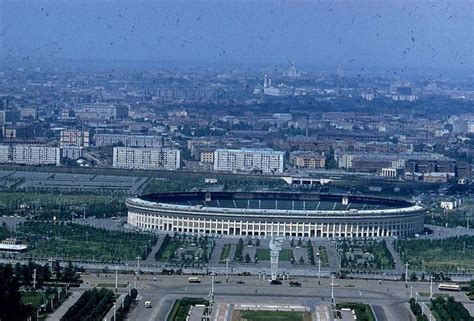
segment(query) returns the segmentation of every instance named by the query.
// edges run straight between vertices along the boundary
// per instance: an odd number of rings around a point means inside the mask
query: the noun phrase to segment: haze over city
[[[84,60],[91,59],[137,61],[141,60],[203,63],[208,64],[264,64],[271,66],[286,64],[288,60],[297,61],[299,65],[317,67],[341,66],[349,70],[360,70],[378,68],[404,73],[409,68],[464,69],[473,67],[473,1],[434,2],[430,1],[364,1],[360,2],[342,1],[140,1],[132,3],[121,1],[3,1],[0,5],[1,23],[0,48],[4,63],[13,58],[36,61],[67,58]]]
[[[474,1],[278,1],[274,0],[168,1],[0,0],[0,321],[474,321],[474,11]]]

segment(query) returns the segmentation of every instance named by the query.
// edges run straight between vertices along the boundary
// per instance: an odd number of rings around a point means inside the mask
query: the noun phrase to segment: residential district
[[[26,64],[0,71],[0,240],[0,280],[0,303],[10,308],[0,310],[0,320],[226,320],[394,320],[472,320],[474,310],[474,232],[471,220],[474,197],[472,164],[474,152],[474,89],[471,76],[431,75],[408,69],[402,76],[375,71],[305,70],[292,61],[284,67],[200,69],[151,66],[140,68]]]

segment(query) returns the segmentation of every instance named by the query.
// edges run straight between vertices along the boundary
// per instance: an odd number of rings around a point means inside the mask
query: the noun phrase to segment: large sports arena
[[[229,236],[253,236],[314,237],[331,238],[355,237],[359,238],[391,236],[406,237],[423,231],[425,208],[409,201],[356,195],[343,195],[312,193],[242,192],[187,192],[185,193],[163,193],[144,195],[140,197],[126,199],[128,210],[128,224],[141,230],[154,231],[162,231]]]

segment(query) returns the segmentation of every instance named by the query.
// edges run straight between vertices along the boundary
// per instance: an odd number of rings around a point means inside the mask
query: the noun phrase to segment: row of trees
[[[36,274],[35,280],[36,282],[35,286],[39,288],[43,287],[46,282],[52,282],[79,283],[79,276],[77,273],[77,268],[73,266],[71,262],[66,266],[62,268],[57,261],[53,262],[53,266],[51,268],[48,264],[42,265],[30,261],[26,264],[17,263],[12,267],[14,276],[16,277],[20,285],[26,287],[32,287],[34,279],[33,275]]]
[[[414,298],[411,298],[409,301],[410,308],[416,319],[416,321],[428,321],[428,320],[427,316],[422,313],[422,309],[420,305],[418,304]]]
[[[242,262],[244,258],[243,255],[243,251],[244,245],[243,240],[244,239],[240,238],[236,246],[236,248],[234,257],[234,261],[238,262]]]
[[[314,249],[313,248],[311,240],[308,239],[307,243],[306,241],[306,246],[307,254],[309,262],[311,265],[315,265]]]
[[[9,321],[26,320],[29,316],[33,314],[33,309],[32,307],[21,303],[21,295],[19,291],[20,283],[20,277],[16,276],[12,267],[9,263],[8,265],[0,265],[0,320],[5,321]]]
[[[130,292],[130,295],[126,295],[123,302],[123,306],[117,309],[116,313],[116,317],[111,320],[112,321],[120,321],[125,320],[126,316],[130,309],[132,303],[136,298],[138,293],[136,289],[132,289]]]
[[[101,320],[104,316],[110,309],[114,300],[114,296],[113,292],[107,289],[103,288],[99,290],[96,287],[83,293],[76,303],[65,313],[61,319],[61,321],[90,321]]]
[[[474,319],[473,317],[471,317],[467,309],[463,305],[462,303],[455,301],[454,297],[450,297],[446,299],[440,296],[432,300],[432,309],[434,313],[438,316],[438,320],[447,321],[473,321]]]

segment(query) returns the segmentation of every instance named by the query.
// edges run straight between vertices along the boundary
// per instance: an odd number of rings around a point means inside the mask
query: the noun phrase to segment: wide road
[[[271,285],[266,281],[259,280],[257,276],[242,277],[231,276],[226,284],[224,276],[216,276],[221,283],[215,285],[215,299],[219,303],[247,304],[251,303],[313,306],[317,304],[329,304],[331,297],[330,279],[321,279],[319,286],[317,278],[297,278],[302,284],[302,288],[290,287],[286,281],[281,285]],[[413,286],[413,293],[420,292],[429,292],[429,284],[420,282],[409,283],[408,289],[403,282],[386,281],[348,280],[335,279],[334,296],[336,302],[362,302],[372,305],[379,321],[408,321],[413,319],[407,304],[410,297],[410,286]],[[196,297],[206,297],[209,293],[211,287],[209,275],[203,278],[201,284],[189,284],[186,276],[156,276],[157,280],[153,282],[153,276],[143,276],[137,281],[137,287],[139,291],[139,300],[136,306],[129,315],[129,320],[165,320],[167,314],[175,299],[181,298],[185,296]],[[113,277],[98,277],[94,274],[84,276],[87,285],[92,286],[99,283],[112,283]],[[118,282],[134,284],[133,275],[121,275]],[[466,300],[465,295],[455,293],[456,299],[461,301]],[[151,301],[153,307],[149,309],[144,307],[144,301]],[[237,284],[237,281],[244,281],[246,284]],[[420,300],[427,300],[428,298],[420,296]]]

